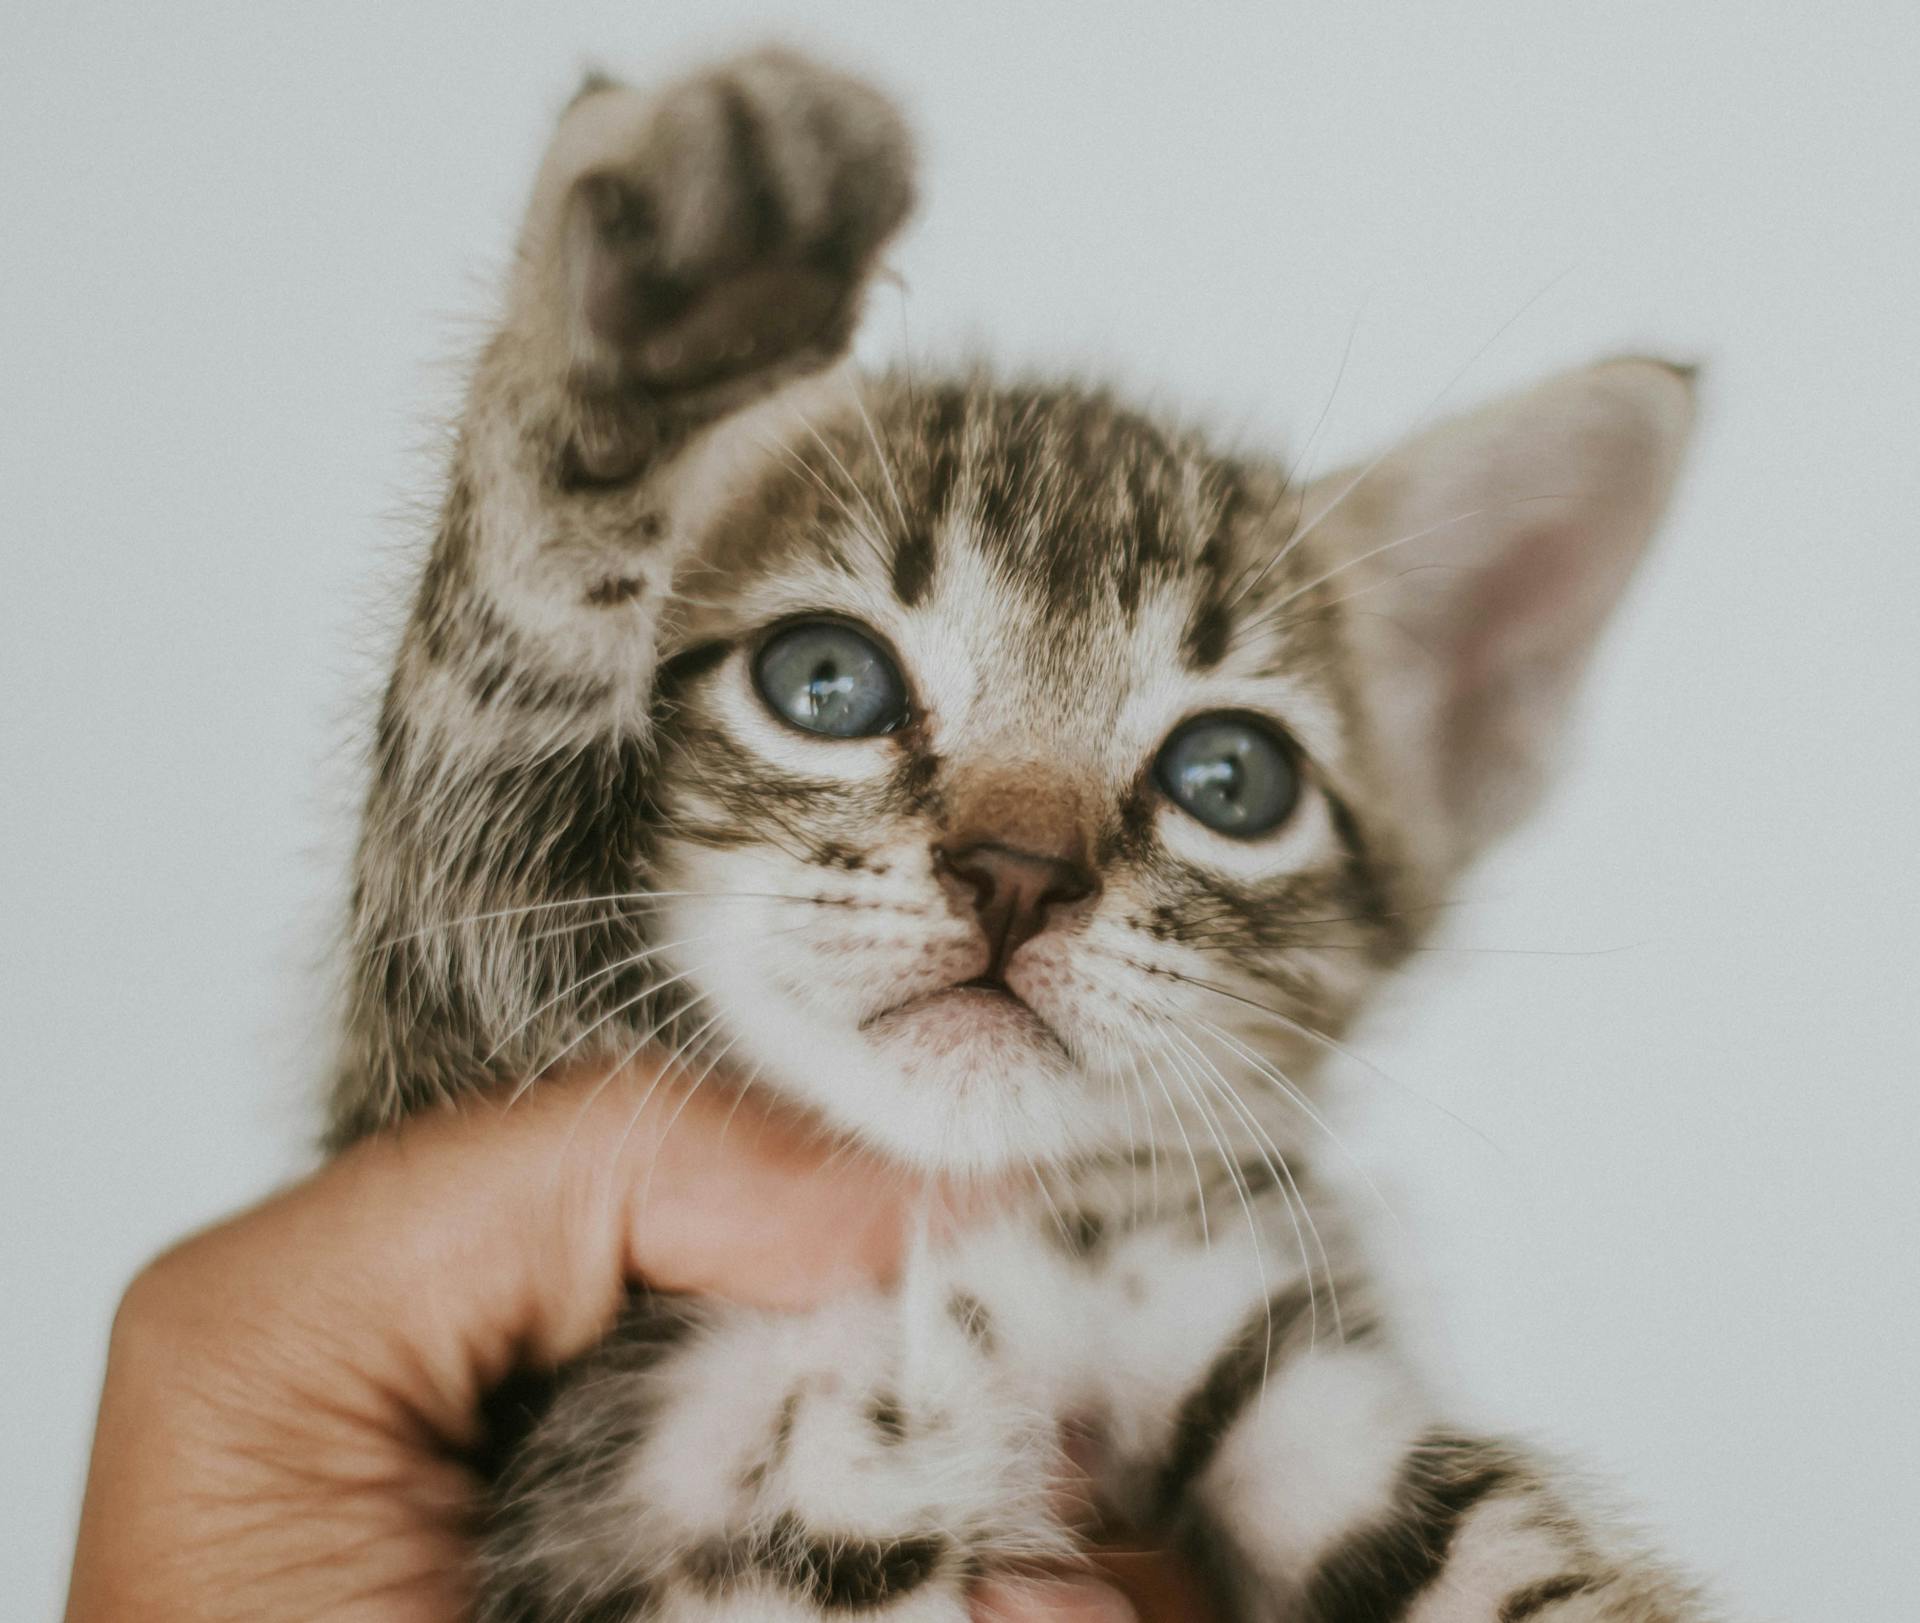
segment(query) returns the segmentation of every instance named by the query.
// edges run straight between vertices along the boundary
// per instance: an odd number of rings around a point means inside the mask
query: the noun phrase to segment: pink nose
[[[960,881],[972,891],[972,904],[986,934],[992,956],[988,976],[997,978],[1016,949],[1046,928],[1051,908],[1086,898],[1098,890],[1097,881],[1079,864],[990,842],[981,842],[958,848],[935,847],[935,865]]]

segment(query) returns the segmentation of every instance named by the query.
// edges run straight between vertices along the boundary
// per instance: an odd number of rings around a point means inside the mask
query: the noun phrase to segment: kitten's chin
[[[915,997],[853,1025],[841,1026],[792,1010],[760,1012],[741,1021],[741,1047],[755,1063],[747,1068],[761,1087],[886,1155],[921,1168],[953,1174],[984,1175],[1063,1160],[1095,1148],[1099,1092],[1079,1070],[1054,1032],[1022,1002],[1001,990],[965,985]]]
[[[862,1022],[862,1032],[882,1050],[901,1046],[915,1055],[974,1053],[982,1057],[1017,1058],[1022,1050],[1050,1051],[1065,1059],[1065,1050],[1056,1033],[1027,1004],[1003,988],[970,981],[912,998]]]

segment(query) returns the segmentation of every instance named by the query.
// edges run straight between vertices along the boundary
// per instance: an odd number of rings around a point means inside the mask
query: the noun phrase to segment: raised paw
[[[705,395],[747,375],[798,373],[825,365],[845,349],[864,275],[912,204],[912,146],[902,118],[882,95],[864,83],[787,51],[771,49],[746,55],[654,94],[592,79],[566,114],[540,181],[529,250],[544,261],[568,313],[574,366],[603,384],[638,385],[655,397]]]

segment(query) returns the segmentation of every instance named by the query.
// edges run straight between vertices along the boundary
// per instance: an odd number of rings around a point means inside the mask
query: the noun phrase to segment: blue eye
[[[1161,788],[1173,802],[1209,828],[1234,838],[1252,838],[1268,833],[1283,823],[1299,801],[1301,785],[1291,750],[1272,729],[1252,718],[1231,714],[1196,717],[1177,728],[1164,745],[1156,763],[1156,776]]]
[[[759,651],[753,671],[762,698],[777,715],[806,731],[841,738],[868,737],[892,732],[906,721],[908,709],[904,682],[890,658],[873,640],[847,625],[832,621],[800,622],[776,632]]]

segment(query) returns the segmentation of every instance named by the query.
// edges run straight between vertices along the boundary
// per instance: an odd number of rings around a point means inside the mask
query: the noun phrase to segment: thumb
[[[174,1249],[136,1281],[123,1313],[165,1318],[172,1336],[220,1347],[225,1365],[247,1354],[235,1337],[278,1342],[251,1367],[288,1371],[360,1417],[467,1444],[480,1396],[521,1361],[553,1366],[590,1348],[612,1324],[631,1282],[792,1309],[891,1274],[929,1189],[897,1168],[804,1132],[761,1106],[634,1065],[617,1072],[545,1081],[510,1106],[490,1101],[422,1118],[356,1146],[304,1181]]]

